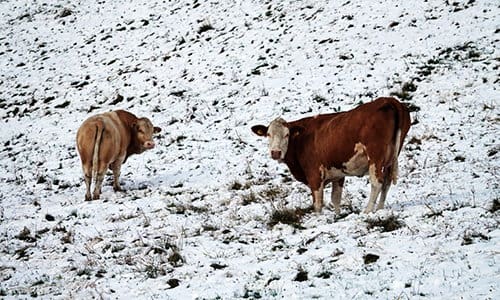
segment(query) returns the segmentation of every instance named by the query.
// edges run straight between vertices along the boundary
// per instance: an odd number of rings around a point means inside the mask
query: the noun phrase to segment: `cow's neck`
[[[128,145],[127,150],[125,161],[130,155],[135,154],[139,154],[143,152],[142,148],[138,142],[135,138],[136,134],[134,129],[133,124],[135,124],[138,119],[134,114],[121,110],[116,111],[116,112],[123,124],[126,129],[128,141]]]
[[[307,180],[305,174],[301,165],[298,159],[297,154],[295,149],[289,145],[289,147],[283,161],[288,167],[295,179],[307,185]]]

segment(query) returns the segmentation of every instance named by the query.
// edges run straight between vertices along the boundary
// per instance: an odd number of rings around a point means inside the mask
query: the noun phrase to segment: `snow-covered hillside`
[[[243,298],[314,299],[500,299],[499,135],[500,129],[499,57],[500,5],[492,0],[368,1],[178,1],[120,0],[110,1],[2,0],[0,6],[0,297],[10,299],[35,297],[69,299],[232,299]],[[352,108],[359,104],[392,94],[410,106],[413,123],[400,158],[400,182],[390,190],[385,209],[369,216],[359,212],[366,206],[369,186],[366,178],[347,178],[341,216],[326,208],[320,215],[310,211],[312,201],[307,187],[293,179],[286,167],[268,158],[266,141],[253,135],[249,127],[283,116],[286,120]],[[81,166],[75,147],[76,129],[90,115],[119,108],[147,117],[163,129],[154,150],[130,158],[122,168],[123,193],[114,193],[108,175],[100,201],[85,202]]]

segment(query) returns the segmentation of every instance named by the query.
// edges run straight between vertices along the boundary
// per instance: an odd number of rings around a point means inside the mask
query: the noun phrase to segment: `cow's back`
[[[100,163],[109,163],[113,162],[120,157],[124,157],[126,152],[126,148],[129,138],[129,134],[121,121],[115,112],[109,112],[90,117],[82,124],[77,134],[77,141],[78,149],[82,158],[82,163],[84,156],[91,160],[92,153],[96,142],[100,142],[98,155]],[[101,137],[100,141],[96,141],[98,131],[101,131]]]

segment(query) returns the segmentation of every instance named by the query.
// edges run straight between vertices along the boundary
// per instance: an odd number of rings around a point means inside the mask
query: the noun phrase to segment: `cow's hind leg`
[[[95,180],[95,183],[93,195],[93,199],[96,200],[100,198],[101,190],[105,172],[107,168],[106,164],[100,163],[99,164]]]
[[[91,199],[91,194],[90,189],[91,191],[91,185],[92,179],[91,175],[84,174],[84,178],[86,187],[85,201],[90,201]]]
[[[371,184],[371,188],[370,197],[368,204],[364,212],[365,213],[369,213],[374,211],[374,209],[375,203],[382,189],[382,183],[377,176],[376,167],[375,163],[369,166],[369,179]]]
[[[86,188],[85,201],[90,201],[91,199],[91,194],[90,189],[91,191],[92,175],[92,167],[89,163],[82,159],[82,167],[84,178]]]
[[[342,192],[343,190],[344,178],[342,178],[338,180],[334,180],[332,183],[331,204],[333,205],[335,213],[338,215],[340,214],[340,207]]]
[[[93,194],[93,198],[94,200],[98,200],[100,197],[101,192],[102,184],[104,177],[105,173],[103,172],[101,173],[97,173],[95,180],[95,182]]]
[[[85,201],[90,201],[91,199],[91,189],[92,175],[91,170],[89,170],[85,168],[83,168],[84,178],[86,188]]]
[[[377,210],[382,209],[384,208],[386,197],[390,188],[392,179],[392,167],[390,167],[383,171],[385,171],[383,185],[382,183],[380,198],[377,206]]]
[[[114,183],[113,185],[114,191],[122,191],[122,189],[120,186],[119,179],[121,171],[121,163],[117,161],[115,161],[111,166],[113,173],[114,179]]]

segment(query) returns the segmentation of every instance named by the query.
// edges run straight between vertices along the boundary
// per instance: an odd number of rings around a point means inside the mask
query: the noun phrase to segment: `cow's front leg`
[[[121,171],[121,164],[119,161],[115,161],[111,166],[112,172],[113,170],[114,181],[113,185],[114,191],[122,191],[122,189],[120,186],[119,179]]]
[[[340,214],[340,208],[341,198],[343,190],[344,178],[340,179],[332,182],[331,202],[334,208],[335,213],[338,215]]]
[[[322,209],[323,205],[323,187],[321,187],[316,190],[312,190],[313,202],[314,211],[318,213],[320,213]]]
[[[314,211],[318,213],[321,212],[323,206],[324,186],[324,182],[319,178],[312,178],[311,180],[310,187],[312,192],[313,202]]]

